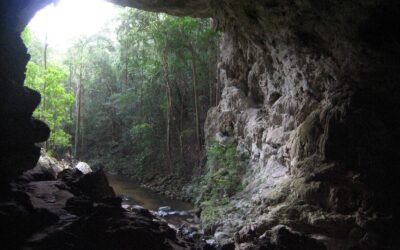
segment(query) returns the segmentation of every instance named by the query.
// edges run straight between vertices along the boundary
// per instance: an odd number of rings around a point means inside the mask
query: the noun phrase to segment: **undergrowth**
[[[201,223],[206,230],[212,230],[213,225],[226,214],[226,212],[234,208],[230,204],[230,198],[235,194],[243,189],[242,181],[242,177],[244,173],[245,160],[239,158],[237,154],[236,145],[232,143],[227,145],[220,145],[217,143],[212,143],[207,149],[207,156],[206,173],[198,180],[193,192],[195,204],[202,208]]]

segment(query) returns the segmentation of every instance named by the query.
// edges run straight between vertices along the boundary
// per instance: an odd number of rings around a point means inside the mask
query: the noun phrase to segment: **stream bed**
[[[112,186],[117,196],[122,197],[123,201],[122,206],[126,207],[138,205],[155,212],[155,214],[177,229],[183,229],[189,233],[197,232],[199,230],[197,220],[193,212],[193,206],[191,203],[169,198],[163,195],[146,188],[141,187],[136,181],[124,176],[113,174],[107,174],[107,176],[110,186]]]

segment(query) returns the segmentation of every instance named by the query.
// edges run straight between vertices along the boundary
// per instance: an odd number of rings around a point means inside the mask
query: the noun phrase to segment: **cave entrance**
[[[218,53],[218,34],[211,28],[211,20],[185,17],[177,17],[119,6],[100,0],[81,1],[77,0],[60,0],[57,4],[47,6],[36,14],[22,34],[25,43],[31,58],[26,68],[25,86],[36,90],[42,94],[42,102],[34,113],[35,117],[46,122],[52,131],[50,139],[41,146],[47,153],[57,158],[72,162],[84,161],[95,167],[103,167],[110,172],[143,178],[152,178],[162,176],[166,173],[175,176],[190,176],[200,161],[204,138],[202,129],[208,109],[216,104],[220,93],[216,84],[216,68]]]
[[[97,62],[97,68],[109,66],[113,60],[112,56],[118,57],[111,49],[120,50],[116,29],[123,25],[122,21],[129,22],[129,18],[115,20],[122,16],[123,8],[107,2],[99,0],[80,1],[76,0],[60,0],[57,4],[53,3],[38,11],[22,33],[22,38],[31,57],[26,68],[25,86],[33,89],[41,93],[42,99],[41,103],[34,113],[35,117],[46,122],[52,131],[49,140],[42,145],[43,149],[59,157],[68,155],[78,159],[82,153],[81,149],[84,142],[82,127],[85,109],[83,102],[94,98],[85,95],[85,89],[92,91],[92,86],[88,88],[89,77],[96,78],[91,81],[90,85],[109,85],[111,81],[117,82],[122,79],[105,79],[105,76],[96,74],[92,69]],[[103,89],[97,86],[97,92]],[[103,73],[103,68],[97,71]],[[126,35],[121,33],[120,37]]]

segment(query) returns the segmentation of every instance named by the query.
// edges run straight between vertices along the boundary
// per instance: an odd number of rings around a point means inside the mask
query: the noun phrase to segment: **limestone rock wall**
[[[208,141],[218,140],[218,133],[234,138],[238,144],[238,150],[250,157],[246,178],[249,184],[233,203],[243,212],[232,211],[217,230],[230,232],[249,224],[260,234],[278,224],[283,224],[321,240],[331,249],[346,249],[356,245],[364,249],[390,248],[396,244],[394,236],[399,230],[393,219],[397,217],[394,201],[399,199],[398,192],[394,191],[399,174],[395,156],[398,149],[398,109],[399,53],[397,36],[399,31],[399,4],[393,1],[219,1],[214,14],[216,27],[223,32],[219,70],[219,79],[225,87],[219,105],[209,111],[205,127],[205,131]]]

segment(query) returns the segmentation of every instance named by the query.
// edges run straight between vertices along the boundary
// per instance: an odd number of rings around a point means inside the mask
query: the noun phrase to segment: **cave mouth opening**
[[[79,99],[82,92],[82,85],[85,69],[88,63],[87,58],[90,53],[85,47],[90,45],[92,49],[98,47],[98,51],[106,51],[95,43],[96,36],[103,36],[108,44],[117,44],[116,26],[119,21],[117,17],[128,11],[117,5],[101,0],[89,0],[85,1],[71,0],[61,0],[50,4],[37,11],[35,15],[30,21],[21,34],[21,38],[27,48],[30,59],[26,67],[24,85],[29,88],[38,91],[41,95],[41,102],[34,112],[34,117],[45,122],[49,127],[51,131],[49,139],[40,145],[42,150],[57,157],[78,155],[75,147],[79,147],[80,135],[74,137],[74,133],[80,133],[76,119],[82,115],[78,113]]]
[[[201,128],[205,120],[208,109],[218,103],[221,88],[216,86],[217,80],[218,34],[212,28],[210,19],[171,16],[163,13],[156,13],[125,7],[101,0],[80,1],[76,0],[60,0],[41,9],[26,27],[21,36],[31,57],[26,67],[24,85],[39,92],[42,96],[40,105],[34,112],[34,117],[45,122],[51,130],[50,138],[40,145],[45,153],[74,164],[80,161],[85,161],[95,168],[104,168],[110,172],[139,177],[165,173],[190,176],[200,160],[204,134]]]

